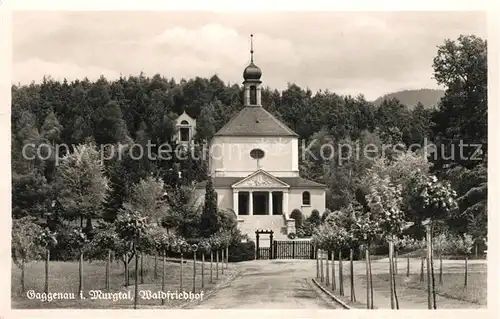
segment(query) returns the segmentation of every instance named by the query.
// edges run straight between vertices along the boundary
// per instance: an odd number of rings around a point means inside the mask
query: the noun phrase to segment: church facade
[[[294,232],[294,221],[288,217],[293,209],[300,209],[306,218],[316,208],[321,214],[325,209],[325,185],[302,178],[299,173],[299,136],[261,106],[261,70],[253,63],[253,49],[251,55],[251,62],[243,72],[244,83],[244,108],[215,134],[210,144],[209,170],[217,197],[217,204],[220,209],[232,209],[238,217],[238,226],[251,237],[257,229],[273,230],[276,234],[275,238],[286,237],[290,232]],[[198,198],[203,201],[206,181],[196,185]]]

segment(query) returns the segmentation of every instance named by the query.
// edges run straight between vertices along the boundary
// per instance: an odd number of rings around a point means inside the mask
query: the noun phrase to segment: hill
[[[421,89],[417,90],[406,90],[393,93],[387,94],[376,99],[373,103],[378,106],[382,103],[384,99],[397,98],[402,104],[406,105],[411,108],[415,106],[419,101],[423,104],[425,108],[435,108],[441,98],[444,94],[444,90],[428,89]]]

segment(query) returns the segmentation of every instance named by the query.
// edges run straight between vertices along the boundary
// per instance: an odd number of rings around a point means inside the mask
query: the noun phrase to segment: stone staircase
[[[287,235],[292,232],[295,232],[295,221],[289,218],[287,213],[282,215],[238,215],[238,227],[243,234],[247,234],[251,240],[256,240],[255,230],[273,230],[273,240],[288,240]],[[260,247],[269,247],[269,235],[263,234],[260,238]]]
[[[287,239],[287,234],[283,215],[251,215],[253,216],[245,215],[239,215],[238,218],[238,227],[243,234],[247,234],[252,240],[255,240],[255,230],[272,230],[274,233],[273,238],[278,240]],[[262,236],[261,239],[262,239],[267,238],[267,236]]]

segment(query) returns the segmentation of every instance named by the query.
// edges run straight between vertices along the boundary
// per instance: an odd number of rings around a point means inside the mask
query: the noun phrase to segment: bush
[[[252,241],[248,242],[232,243],[229,247],[229,256],[228,261],[231,262],[236,262],[254,260],[255,258],[255,243]]]
[[[290,217],[291,218],[295,220],[295,226],[296,228],[300,228],[303,222],[303,216],[302,212],[298,209],[295,209],[291,212]]]
[[[310,216],[307,219],[311,224],[315,226],[319,226],[321,223],[321,217],[318,210],[314,209],[313,209]]]
[[[301,227],[297,229],[297,237],[302,238],[311,237],[313,233],[315,226],[308,220],[306,220],[301,226]]]
[[[59,261],[67,261],[78,260],[80,253],[78,248],[74,247],[73,242],[73,238],[72,229],[60,226],[56,231],[56,240],[57,242],[55,246],[50,249],[50,260]]]
[[[331,211],[328,209],[326,209],[323,213],[321,217],[321,223],[324,223],[329,214],[331,214]]]

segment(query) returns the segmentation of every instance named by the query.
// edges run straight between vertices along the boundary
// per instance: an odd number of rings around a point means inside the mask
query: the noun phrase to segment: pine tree
[[[213,185],[211,177],[209,176],[206,184],[205,201],[204,206],[200,220],[200,232],[203,237],[208,237],[215,233],[219,229],[219,225],[217,211],[217,207],[216,194]]]

